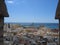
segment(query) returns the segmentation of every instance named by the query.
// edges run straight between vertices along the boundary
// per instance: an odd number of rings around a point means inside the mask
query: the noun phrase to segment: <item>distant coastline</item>
[[[9,23],[12,24],[19,24],[23,26],[32,26],[38,27],[42,25],[48,28],[53,29],[58,29],[58,25],[60,24],[57,23]],[[6,24],[8,24],[7,22]],[[32,24],[33,24],[34,25],[32,25]]]

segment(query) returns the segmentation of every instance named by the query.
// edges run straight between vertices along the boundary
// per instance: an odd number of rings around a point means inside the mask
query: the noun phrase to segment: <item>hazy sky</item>
[[[5,18],[5,22],[32,22],[45,23],[57,23],[58,21],[59,20],[55,20],[55,14],[58,1],[59,0],[6,0],[7,10],[8,8],[9,17],[7,18]]]

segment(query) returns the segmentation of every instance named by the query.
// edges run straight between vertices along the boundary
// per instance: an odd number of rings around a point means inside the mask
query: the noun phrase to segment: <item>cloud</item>
[[[15,2],[11,1],[7,1],[7,3],[10,3],[11,4]]]

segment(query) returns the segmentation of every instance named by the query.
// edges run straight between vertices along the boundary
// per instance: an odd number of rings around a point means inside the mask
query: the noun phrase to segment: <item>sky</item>
[[[58,0],[5,0],[7,8],[9,15],[10,16],[5,18],[5,22],[18,22],[16,23],[20,22],[19,23],[24,22],[28,22],[31,23],[29,22],[42,23],[58,23],[58,20],[55,19],[55,16],[56,12],[55,14],[58,2]]]

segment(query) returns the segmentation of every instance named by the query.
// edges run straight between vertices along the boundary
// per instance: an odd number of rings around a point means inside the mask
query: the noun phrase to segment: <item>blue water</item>
[[[54,29],[58,28],[58,23],[33,23],[33,26],[38,27],[42,25],[48,28]],[[21,25],[26,26],[32,26],[32,23],[20,23]]]
[[[42,25],[48,28],[54,29],[58,28],[58,23],[33,23],[33,26],[38,27]],[[32,26],[32,23],[10,23],[13,24],[19,24],[23,26]]]

